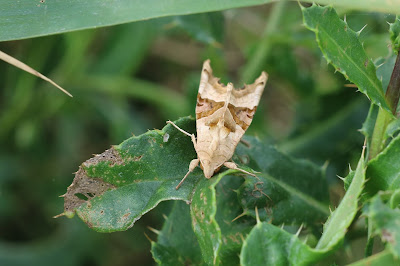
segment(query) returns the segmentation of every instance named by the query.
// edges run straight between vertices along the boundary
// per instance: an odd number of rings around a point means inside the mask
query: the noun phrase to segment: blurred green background
[[[209,57],[215,74],[221,77],[223,82],[232,81],[239,87],[250,82],[264,70],[269,73],[269,80],[252,125],[247,134],[257,135],[261,139],[296,157],[309,159],[322,166],[326,163],[333,203],[343,194],[343,188],[334,175],[346,176],[349,162],[353,164],[358,157],[364,137],[358,132],[368,112],[369,101],[354,88],[344,87],[348,82],[323,59],[315,41],[315,36],[302,25],[302,17],[298,4],[293,2],[194,15],[161,18],[109,27],[38,38],[0,43],[0,49],[47,75],[74,95],[71,99],[43,81],[3,62],[0,63],[0,265],[111,265],[151,265],[150,243],[145,236],[145,232],[154,241],[157,236],[145,227],[160,228],[164,219],[162,215],[168,213],[170,203],[164,203],[138,221],[133,228],[125,232],[102,234],[91,231],[80,219],[51,218],[63,211],[63,199],[57,196],[64,194],[80,164],[96,153],[100,153],[134,135],[139,135],[150,129],[163,127],[166,121],[189,115],[193,116],[202,62]],[[350,27],[356,31],[369,24],[360,37],[369,56],[374,60],[389,55],[388,21],[393,21],[392,17],[370,13],[354,13],[344,10],[338,10],[340,16],[346,15]]]

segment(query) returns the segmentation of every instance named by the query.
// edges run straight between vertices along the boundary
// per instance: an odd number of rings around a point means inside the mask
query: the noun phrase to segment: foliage
[[[400,20],[382,13],[400,13],[400,2],[352,1],[311,1],[325,6],[265,0],[183,2],[178,0],[160,1],[93,1],[86,3],[71,1],[12,2],[3,5],[0,20],[0,41],[15,40],[60,33],[65,34],[32,39],[0,43],[0,49],[49,77],[73,94],[72,100],[41,81],[5,64],[0,64],[0,143],[0,265],[94,264],[98,265],[157,264],[170,265],[312,265],[316,264],[395,265],[399,263],[399,193],[400,124],[396,114],[400,89],[395,82]],[[263,69],[269,73],[269,81],[251,126],[231,159],[245,170],[257,172],[257,178],[223,168],[210,179],[205,179],[201,169],[196,167],[179,190],[175,188],[196,156],[191,139],[164,122],[171,120],[188,132],[195,133],[194,111],[201,62],[208,57],[223,82],[239,80],[250,83]],[[50,218],[60,212],[70,218],[76,215],[79,219]],[[121,25],[93,30],[66,32],[117,24]],[[70,174],[81,164],[73,180]],[[336,176],[347,176],[342,183]],[[393,49],[388,52],[388,41]]]

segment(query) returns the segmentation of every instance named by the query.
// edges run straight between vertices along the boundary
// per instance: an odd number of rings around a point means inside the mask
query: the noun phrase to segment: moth
[[[234,162],[229,161],[233,155],[236,147],[247,129],[251,123],[269,75],[263,71],[253,84],[246,85],[241,89],[235,89],[232,83],[225,85],[220,83],[220,79],[213,76],[213,72],[210,64],[210,60],[206,60],[203,64],[199,89],[197,97],[196,114],[196,125],[197,137],[181,129],[171,121],[166,122],[170,124],[186,135],[190,136],[197,154],[198,158],[192,160],[189,165],[189,169],[187,173],[176,187],[177,190],[190,173],[200,164],[206,178],[209,179],[223,166],[231,169],[235,169],[247,174],[254,176],[256,175],[239,168]]]

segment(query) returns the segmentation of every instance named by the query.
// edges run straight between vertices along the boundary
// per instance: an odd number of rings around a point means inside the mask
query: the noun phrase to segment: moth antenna
[[[186,135],[190,137],[193,135],[180,128],[174,123],[171,121],[169,120],[165,123],[170,124],[180,131],[181,132]]]

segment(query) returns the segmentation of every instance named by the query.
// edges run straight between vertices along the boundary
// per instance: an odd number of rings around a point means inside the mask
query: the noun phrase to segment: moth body
[[[218,78],[214,77],[212,71],[210,64],[210,60],[206,60],[203,65],[196,107],[196,125],[197,137],[186,132],[180,129],[171,122],[176,127],[185,134],[191,136],[198,158],[193,160],[190,164],[188,172],[176,188],[178,188],[191,171],[200,163],[202,169],[206,178],[211,178],[223,165],[229,168],[236,169],[245,173],[254,175],[239,168],[232,162],[228,162],[232,157],[238,143],[251,123],[266,83],[267,79],[267,74],[263,71],[253,84],[246,85],[241,89],[235,89],[232,83],[225,85],[220,83]]]

